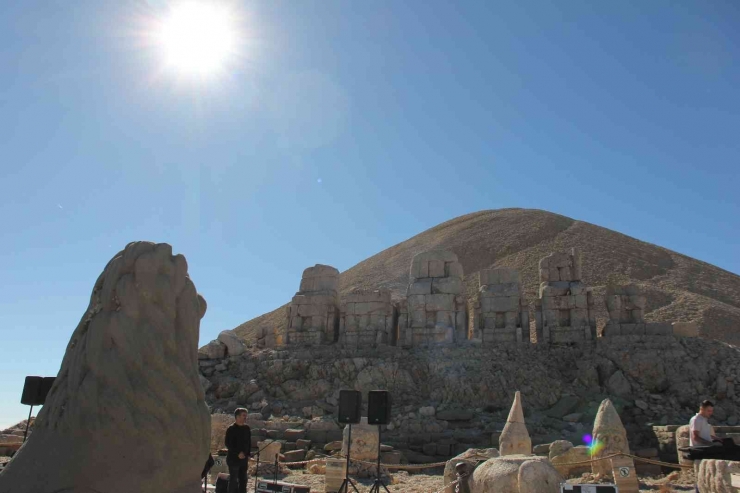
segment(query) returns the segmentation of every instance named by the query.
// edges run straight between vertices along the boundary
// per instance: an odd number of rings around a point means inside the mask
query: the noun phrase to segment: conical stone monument
[[[626,431],[616,410],[611,401],[607,397],[600,405],[595,420],[592,435],[594,445],[592,447],[592,459],[609,456],[618,453],[629,453],[629,448]],[[612,465],[610,460],[604,460],[592,463],[592,471],[594,474],[599,473],[605,476],[612,476]]]
[[[502,456],[518,454],[531,455],[532,451],[532,443],[525,424],[520,392],[516,391],[513,403],[504,428],[499,439],[499,449]]]
[[[128,245],[110,261],[94,286],[89,305],[67,346],[57,378],[35,422],[33,433],[0,475],[0,493],[196,493],[200,491],[200,474],[209,455],[210,419],[198,373],[198,345],[200,321],[207,306],[188,276],[186,259],[181,255],[173,256],[170,245],[136,241]]]

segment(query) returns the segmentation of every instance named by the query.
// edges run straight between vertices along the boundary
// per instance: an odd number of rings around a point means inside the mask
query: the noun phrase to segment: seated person
[[[714,409],[713,402],[706,400],[700,404],[699,412],[691,419],[689,424],[690,428],[689,438],[691,447],[700,446],[710,446],[720,441],[717,436],[712,435],[712,429],[708,419],[712,416]]]

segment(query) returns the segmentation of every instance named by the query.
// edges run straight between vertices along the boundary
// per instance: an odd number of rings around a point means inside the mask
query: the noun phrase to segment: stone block
[[[587,301],[587,297],[585,294],[575,295],[575,307],[581,309],[586,309],[588,306]]]
[[[479,298],[503,296],[521,296],[522,292],[520,283],[503,283],[501,284],[494,284],[484,285],[479,288]]]
[[[604,328],[603,333],[603,337],[613,337],[622,335],[621,325],[617,323],[608,323]]]
[[[448,277],[444,278],[434,279],[431,288],[431,294],[458,294],[462,292],[463,288],[461,279],[456,277]]]
[[[454,311],[454,296],[449,294],[433,294],[429,295],[425,295],[424,298],[426,307],[426,311]]]
[[[305,435],[305,430],[301,429],[286,429],[284,432],[284,437],[287,441],[294,442],[299,439],[303,439]]]
[[[570,287],[564,287],[551,285],[543,282],[540,286],[539,293],[540,298],[560,296],[567,296],[570,292]]]
[[[520,307],[520,296],[513,296],[511,297],[484,298],[481,302],[483,312],[518,312]]]
[[[324,443],[331,441],[327,439],[327,430],[315,430],[311,429],[306,431],[305,438],[313,442]]]
[[[669,323],[649,323],[645,325],[645,331],[646,335],[664,336],[668,336],[673,335],[673,326]]]
[[[413,295],[407,296],[407,299],[409,311],[421,310],[425,310],[426,298],[428,296],[432,296],[431,295]]]
[[[299,462],[304,460],[306,455],[306,450],[300,448],[290,451],[286,451],[284,454],[285,462]]]
[[[514,283],[518,284],[522,282],[518,271],[514,269],[502,268],[497,269],[484,269],[479,272],[479,285],[504,284]]]
[[[441,278],[445,277],[445,262],[442,260],[430,260],[428,266],[428,277],[435,278]]]
[[[445,266],[446,272],[447,277],[463,279],[464,275],[462,264],[456,261],[454,262],[446,262]]]
[[[409,285],[407,289],[407,296],[414,295],[424,295],[432,293],[432,279],[419,279]]]
[[[672,324],[672,330],[674,336],[681,337],[699,337],[699,325],[695,322],[677,322]]]

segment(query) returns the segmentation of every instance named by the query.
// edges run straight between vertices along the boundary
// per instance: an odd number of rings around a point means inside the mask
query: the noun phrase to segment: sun
[[[184,0],[172,5],[158,27],[156,37],[162,51],[165,64],[181,74],[202,77],[215,75],[224,70],[235,55],[238,35],[233,14],[227,6],[216,1],[198,0]]]

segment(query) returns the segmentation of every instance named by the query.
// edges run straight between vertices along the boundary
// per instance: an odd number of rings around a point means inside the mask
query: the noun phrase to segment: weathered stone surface
[[[296,462],[303,461],[306,456],[306,451],[303,449],[295,449],[297,450],[287,451],[284,454],[285,462]]]
[[[200,491],[199,475],[209,454],[210,420],[198,374],[198,341],[200,321],[207,306],[188,276],[186,259],[181,255],[173,256],[170,245],[136,242],[128,245],[110,261],[94,286],[89,306],[71,337],[56,380],[35,422],[34,432],[0,476],[0,493],[23,491],[43,493],[96,491],[107,493],[152,492],[195,493]]]
[[[529,312],[523,297],[523,293],[518,272],[512,269],[486,269],[479,272],[480,286],[476,297],[473,302],[473,338],[482,340],[484,345],[495,345],[511,343],[529,343]]]
[[[610,377],[607,383],[607,388],[609,392],[617,396],[622,397],[627,397],[631,395],[631,385],[622,372],[618,370]]]
[[[457,476],[456,468],[457,464],[462,463],[466,465],[465,473],[470,474],[479,460],[499,457],[499,453],[497,449],[493,448],[483,449],[477,449],[471,448],[451,459],[446,463],[443,475],[443,484],[446,486],[445,493],[454,493],[454,487],[448,485],[456,480]]]
[[[681,323],[677,322],[672,324],[673,334],[678,337],[699,337],[699,325],[695,322],[687,322]]]
[[[629,446],[626,431],[618,414],[612,403],[609,399],[605,399],[600,405],[595,419],[592,438],[602,446],[593,456],[594,459],[605,457],[618,453],[624,453],[629,454]],[[610,476],[612,472],[611,462],[607,460],[592,463],[592,470],[594,474],[600,473],[604,476]]]
[[[581,343],[596,339],[596,320],[593,293],[580,282],[581,276],[580,255],[576,249],[571,249],[570,253],[554,252],[540,261],[540,297],[535,302],[535,318],[537,339],[537,343]]]
[[[276,455],[279,456],[281,452],[282,448],[282,443],[278,441],[274,440],[267,440],[263,441],[259,441],[257,444],[258,450],[260,450],[260,461],[273,461]]]
[[[508,416],[506,424],[499,439],[499,448],[502,456],[513,455],[527,455],[532,453],[532,445],[530,437],[525,424],[520,392],[516,391],[513,403]]]
[[[738,490],[732,486],[731,478],[731,474],[740,474],[740,462],[720,460],[707,459],[701,461],[697,478],[697,484],[701,492],[724,493],[732,493]]]
[[[227,330],[221,332],[218,336],[217,340],[226,346],[226,356],[237,356],[243,353],[246,349],[246,347],[239,337],[231,330]]]
[[[532,416],[525,419],[533,443],[546,443],[565,438],[576,444],[592,425],[600,401],[613,393],[604,390],[611,376],[618,370],[629,380],[630,392],[626,400],[612,398],[628,433],[629,442],[635,450],[655,446],[653,431],[646,423],[686,423],[695,412],[697,391],[713,399],[719,374],[723,376],[729,393],[730,378],[740,369],[740,350],[721,343],[704,339],[656,338],[643,337],[600,339],[586,350],[578,345],[542,349],[536,346],[484,347],[472,344],[405,349],[385,346],[362,351],[330,346],[269,351],[251,350],[230,363],[227,372],[209,376],[208,400],[215,412],[232,412],[231,401],[239,401],[240,392],[255,394],[243,399],[258,414],[266,406],[280,405],[273,415],[303,416],[302,407],[317,408],[322,404],[325,416],[309,438],[318,446],[341,438],[341,430],[334,420],[339,389],[352,388],[359,390],[388,389],[394,394],[392,423],[382,436],[402,450],[441,441],[439,434],[454,435],[455,442],[448,457],[468,448],[497,447],[512,400],[502,389],[522,389]],[[428,406],[441,410],[457,408],[473,411],[473,419],[464,422],[442,421],[433,416],[421,416],[418,409]],[[553,419],[543,417],[562,400],[567,400],[570,394],[577,401],[569,412],[583,413],[580,426],[563,423],[564,414]],[[740,414],[736,399],[726,398],[718,403],[731,416]],[[671,462],[677,462],[675,440],[661,447],[661,458],[669,449],[673,455]],[[646,410],[632,407],[635,399],[650,404]],[[326,431],[339,431],[337,438],[328,437]],[[302,428],[299,421],[282,428]],[[314,422],[305,422],[305,429],[314,428]]]
[[[438,411],[436,414],[436,418],[440,420],[451,421],[470,421],[473,417],[473,412],[468,410],[456,409],[448,409],[446,410]]]
[[[374,347],[380,344],[396,344],[396,334],[397,312],[391,301],[390,290],[378,290],[376,291],[354,291],[344,298],[340,306],[339,333],[339,342],[342,346],[353,348]]]
[[[417,254],[412,260],[406,300],[398,305],[398,344],[405,347],[434,344],[447,344],[467,339],[467,304],[462,296],[463,286],[461,281],[463,276],[462,267],[457,260],[457,256],[453,252],[439,251],[429,251]],[[391,336],[391,344],[396,343]]]
[[[551,447],[549,458],[552,464],[561,476],[566,478],[578,476],[586,472],[592,471],[589,463],[577,465],[577,464],[568,465],[575,462],[584,462],[590,459],[590,452],[588,446],[578,446],[574,447],[570,442],[560,441],[570,446]]]
[[[378,427],[373,425],[369,425],[367,421],[367,417],[362,417],[359,424],[352,425],[352,446],[351,451],[352,457],[361,460],[367,460],[369,461],[376,460],[378,455],[378,446],[379,440]],[[345,427],[343,434],[342,455],[346,457],[349,433],[349,425]]]
[[[226,355],[226,347],[221,341],[214,340],[202,347],[198,351],[198,359],[223,359]]]
[[[533,456],[510,455],[490,459],[476,468],[468,482],[469,492],[474,493],[556,493],[560,491],[559,486],[563,479],[545,457]]]

